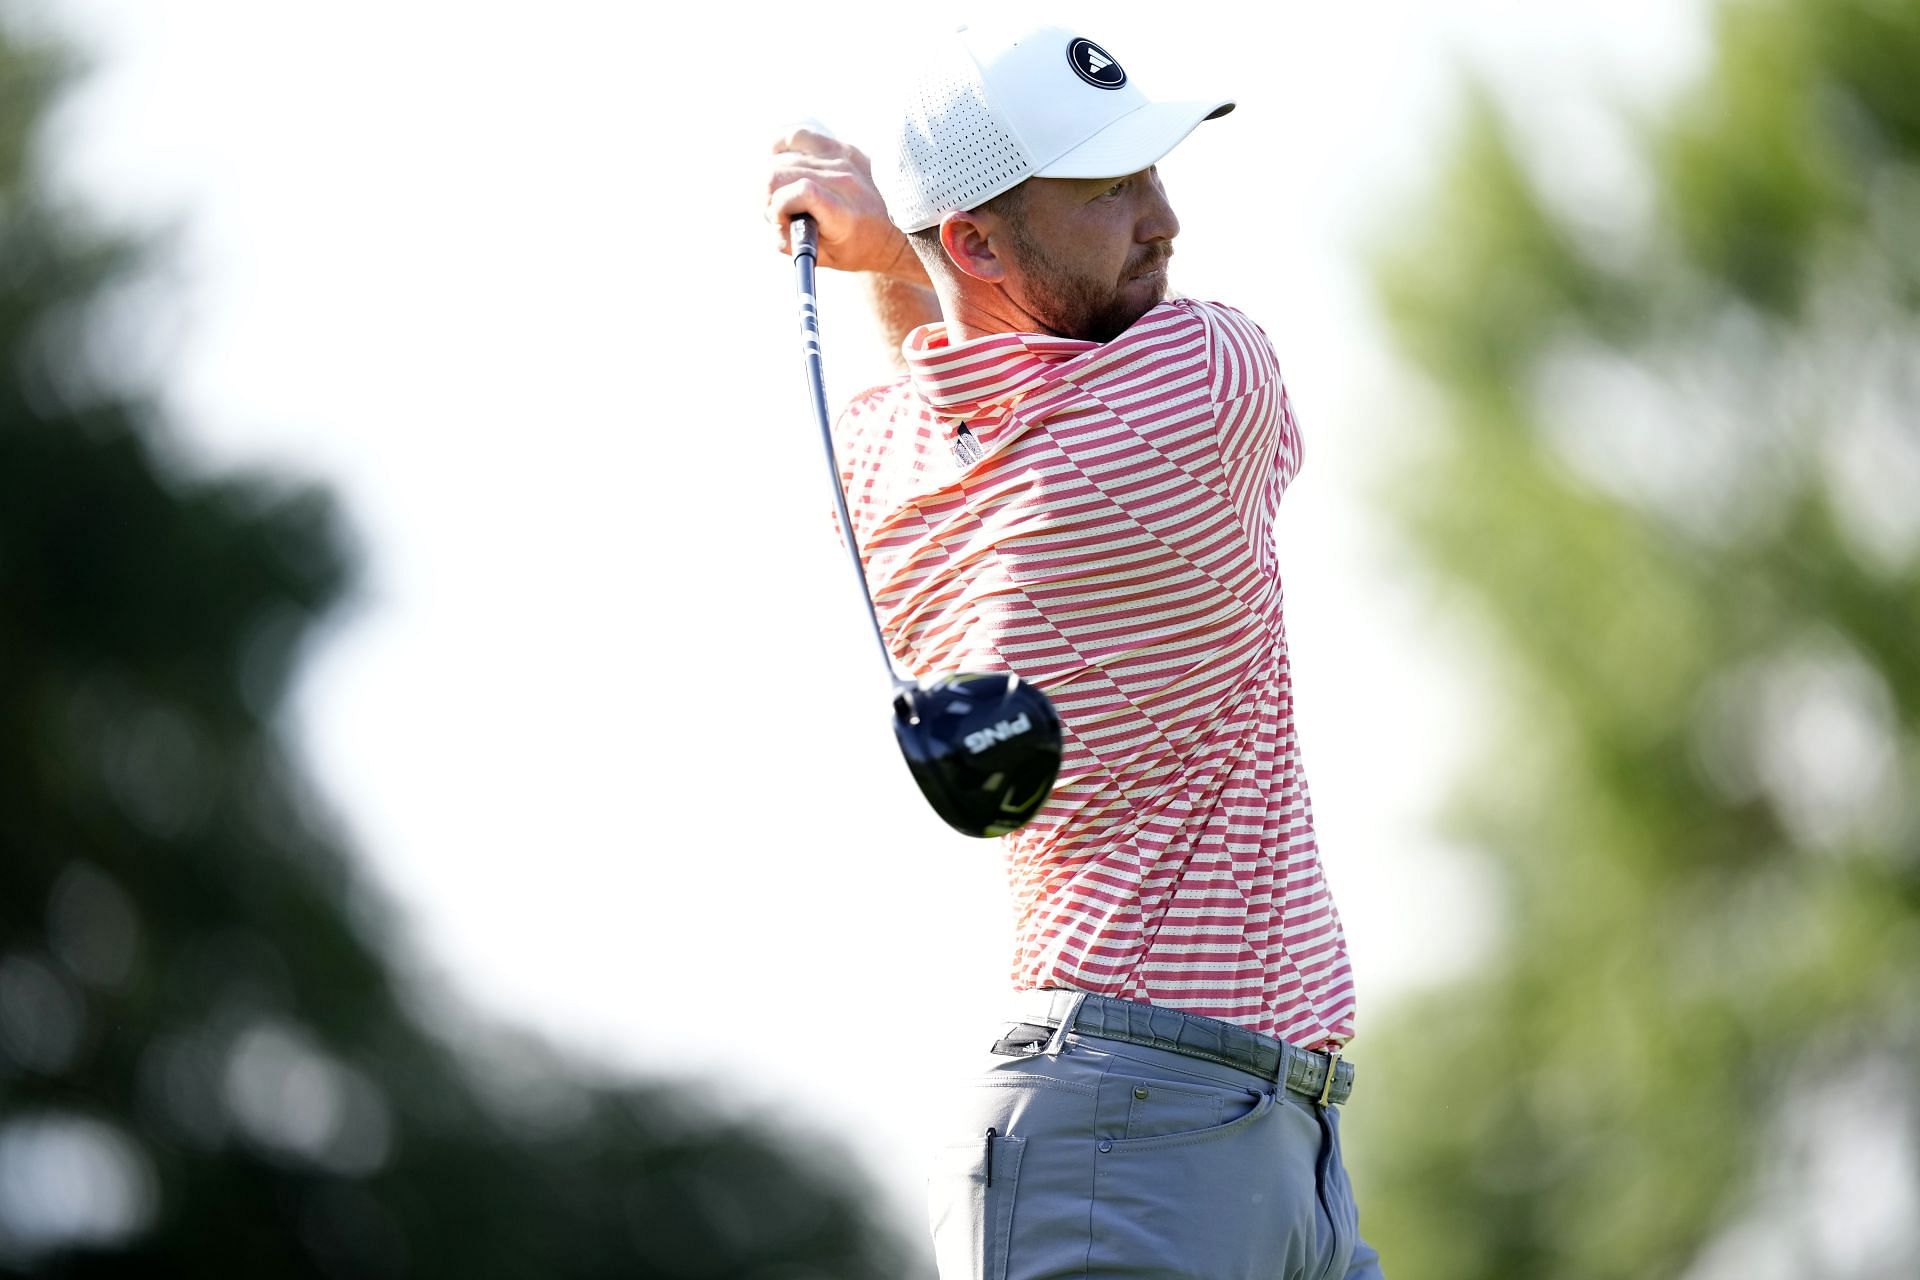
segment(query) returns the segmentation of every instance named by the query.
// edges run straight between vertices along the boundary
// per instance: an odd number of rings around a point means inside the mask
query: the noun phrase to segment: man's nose
[[[1148,184],[1149,198],[1136,229],[1136,238],[1141,244],[1172,240],[1180,232],[1180,225],[1156,172],[1152,175]]]

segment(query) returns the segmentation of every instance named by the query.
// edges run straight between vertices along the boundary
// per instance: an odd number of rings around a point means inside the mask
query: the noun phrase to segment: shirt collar
[[[926,403],[945,416],[971,418],[1005,408],[1054,379],[1056,367],[1101,345],[1090,341],[1030,333],[994,333],[956,344],[949,341],[945,322],[934,322],[910,332],[902,347],[914,389]]]

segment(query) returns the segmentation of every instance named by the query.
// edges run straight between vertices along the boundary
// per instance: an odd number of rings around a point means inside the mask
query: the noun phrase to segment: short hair
[[[911,245],[930,275],[938,271],[946,271],[951,268],[940,239],[940,222],[917,231],[906,233]],[[990,212],[1015,224],[1017,236],[1019,215],[1027,187],[1023,181],[980,204],[968,212]]]

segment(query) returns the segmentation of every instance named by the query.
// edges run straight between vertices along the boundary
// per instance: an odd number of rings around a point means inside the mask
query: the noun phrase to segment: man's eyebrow
[[[1157,164],[1141,170],[1102,178],[1091,178],[1079,180],[1086,186],[1104,189],[1120,182],[1140,178],[1157,170]]]

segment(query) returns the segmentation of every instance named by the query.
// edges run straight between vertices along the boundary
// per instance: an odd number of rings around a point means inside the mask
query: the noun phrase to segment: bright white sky
[[[369,557],[364,594],[310,659],[296,705],[298,739],[372,875],[404,911],[403,955],[481,1008],[605,1061],[702,1077],[786,1120],[841,1136],[911,1216],[918,1213],[927,1093],[964,1068],[997,1020],[1007,947],[1006,901],[994,847],[951,835],[924,809],[887,732],[887,689],[827,514],[826,472],[804,404],[790,272],[759,216],[769,141],[792,119],[819,116],[856,143],[882,134],[897,57],[927,17],[900,5],[775,6],[527,3],[48,0],[99,66],[59,119],[59,171],[119,220],[175,227],[166,290],[132,357],[166,391],[185,452],[206,466],[266,465],[325,481],[341,498]],[[1156,96],[1231,92],[1240,109],[1202,128],[1161,168],[1183,222],[1175,286],[1250,311],[1275,339],[1306,432],[1306,466],[1278,521],[1305,754],[1323,846],[1362,982],[1362,1030],[1390,1002],[1469,963],[1495,926],[1483,891],[1425,827],[1475,726],[1470,650],[1403,567],[1365,485],[1402,445],[1411,405],[1368,304],[1359,248],[1420,213],[1416,182],[1443,143],[1461,63],[1488,68],[1557,155],[1566,199],[1606,198],[1623,176],[1592,103],[1645,99],[1698,64],[1707,40],[1700,1],[1351,0],[1209,10],[1105,3],[1083,27]],[[830,391],[841,397],[885,376],[885,360],[844,278],[822,290]]]

